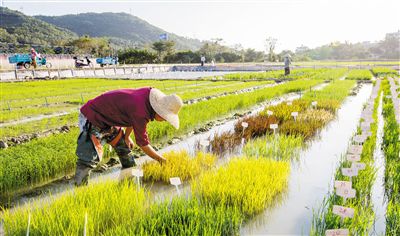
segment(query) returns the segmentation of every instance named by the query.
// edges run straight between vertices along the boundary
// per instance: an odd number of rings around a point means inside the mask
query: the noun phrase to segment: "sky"
[[[277,39],[277,50],[289,49],[294,50],[297,46],[305,45],[312,48],[336,41],[342,41],[357,42],[382,40],[386,33],[400,31],[400,0],[247,0],[154,0],[48,0],[3,0],[3,5],[12,9],[21,11],[28,15],[55,15],[74,14],[88,12],[125,12],[137,16],[150,23],[167,31],[183,36],[206,40],[222,37],[224,45],[232,46],[239,43],[246,48],[254,48],[258,50],[265,50],[265,39],[270,36]]]

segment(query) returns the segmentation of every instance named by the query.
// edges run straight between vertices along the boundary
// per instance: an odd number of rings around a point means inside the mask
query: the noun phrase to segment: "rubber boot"
[[[131,153],[128,154],[119,156],[119,159],[122,166],[122,169],[126,168],[130,168],[131,167],[136,166],[136,164],[134,158],[135,160],[135,155],[134,155]]]
[[[75,176],[75,186],[79,186],[88,185],[88,181],[90,173],[92,168],[82,164],[77,164]]]

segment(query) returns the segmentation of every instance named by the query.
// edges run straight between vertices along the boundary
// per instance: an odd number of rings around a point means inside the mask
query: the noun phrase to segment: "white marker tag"
[[[360,161],[361,158],[360,155],[348,154],[347,153],[346,158],[347,160],[351,162],[356,162]]]
[[[347,229],[332,229],[330,230],[326,230],[326,231],[325,235],[328,236],[348,236],[349,234],[349,230]]]
[[[353,139],[354,142],[359,143],[364,143],[367,137],[364,135],[356,135]]]
[[[293,102],[289,101],[288,100],[287,105],[291,106],[293,104],[291,103]]]
[[[132,169],[132,175],[136,177],[143,177],[143,170],[139,169]]]
[[[277,129],[278,128],[278,124],[270,124],[270,129]]]
[[[242,122],[241,124],[243,128],[247,128],[248,127],[248,123],[246,122]]]
[[[294,117],[297,117],[298,116],[298,112],[293,112],[290,114]]]
[[[310,104],[315,107],[316,105],[317,107],[317,101],[314,101]]]
[[[352,182],[348,181],[335,181],[334,185],[336,189],[337,188],[346,189],[351,189],[352,187]]]
[[[353,162],[351,168],[356,169],[358,170],[356,171],[363,170],[366,168],[366,164],[365,163],[357,162]]]
[[[349,148],[348,153],[357,155],[361,155],[362,151],[362,147],[364,146],[358,145],[351,145]]]
[[[364,134],[365,135],[368,137],[369,137],[373,134],[372,133],[371,131],[365,131]]]
[[[267,114],[268,116],[273,115],[273,111],[267,110]]]
[[[176,186],[181,185],[181,179],[178,177],[173,177],[169,179],[171,180],[170,181],[171,185],[172,185]]]
[[[390,95],[386,95],[386,98],[390,98],[389,99],[393,97]]]
[[[210,145],[210,141],[206,140],[201,140],[200,143],[200,145],[206,147]]]
[[[333,213],[343,218],[347,217],[352,218],[353,218],[355,210],[352,208],[343,207],[343,206],[334,205],[333,208]]]
[[[349,177],[357,176],[358,174],[358,169],[348,168],[342,168],[341,170],[343,175]]]
[[[354,189],[338,188],[337,187],[336,192],[337,195],[347,199],[350,198],[355,198],[356,194],[356,190]]]

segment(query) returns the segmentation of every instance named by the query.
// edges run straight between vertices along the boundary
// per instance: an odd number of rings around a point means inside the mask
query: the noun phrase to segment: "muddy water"
[[[386,226],[385,222],[386,204],[384,183],[385,161],[384,154],[382,148],[383,134],[384,122],[382,114],[382,97],[381,97],[378,109],[378,125],[377,134],[376,147],[374,153],[374,165],[377,171],[376,176],[375,182],[372,188],[372,202],[374,207],[375,217],[375,221],[370,233],[372,235],[384,235]]]
[[[337,118],[321,131],[319,139],[309,144],[309,148],[302,152],[298,163],[293,161],[289,181],[288,193],[276,206],[255,217],[242,228],[241,234],[246,235],[275,235],[279,234],[284,235],[308,235],[310,230],[313,213],[313,209],[316,210],[320,207],[324,198],[330,189],[329,183],[333,182],[332,177],[340,160],[340,156],[345,152],[351,137],[356,130],[362,109],[363,105],[367,100],[371,93],[372,89],[372,85],[364,85],[356,96],[347,98],[343,105],[338,111]]]

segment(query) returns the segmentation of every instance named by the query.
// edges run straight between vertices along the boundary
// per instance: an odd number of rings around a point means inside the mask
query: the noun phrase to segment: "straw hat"
[[[159,89],[153,88],[150,91],[149,99],[150,97],[150,103],[155,112],[177,129],[179,129],[179,120],[178,113],[181,108],[183,105],[183,103],[180,97],[174,94],[172,95],[167,95],[162,92]]]

